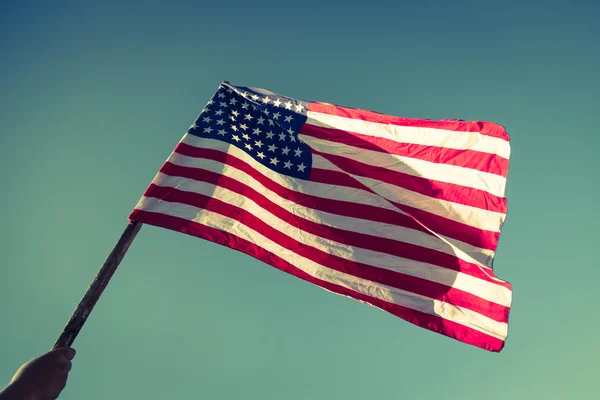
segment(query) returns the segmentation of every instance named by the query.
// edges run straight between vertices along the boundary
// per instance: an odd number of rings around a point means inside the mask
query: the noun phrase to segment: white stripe
[[[182,142],[191,146],[219,151],[230,154],[249,164],[260,173],[285,188],[298,192],[322,198],[371,206],[393,211],[403,215],[407,214],[381,197],[363,190],[308,181],[279,174],[257,162],[244,151],[223,141],[205,138],[187,134],[182,138]],[[461,258],[467,261],[479,264],[490,269],[494,254],[493,250],[483,249],[454,239],[450,240],[430,230],[436,236],[446,242],[447,246],[441,245],[445,248],[450,247]],[[196,158],[189,161],[185,166],[204,168],[204,164],[210,160]],[[323,164],[324,169],[333,169],[338,168],[320,156],[313,156],[313,159],[318,158]],[[170,157],[176,157],[181,155],[174,153]],[[406,230],[418,232],[405,227]],[[391,229],[398,226],[393,224]],[[372,221],[365,219],[370,223]]]
[[[450,237],[434,233],[436,237],[440,238],[444,242],[451,248],[455,250],[455,255],[461,259],[470,260],[474,263],[484,267],[488,269],[487,274],[495,279],[499,279],[494,276],[493,269],[493,261],[495,253],[493,250],[479,248]],[[464,258],[462,254],[466,254],[468,258]]]
[[[381,197],[369,192],[346,187],[323,184],[302,179],[296,179],[292,177],[281,174],[273,174],[274,171],[257,162],[244,151],[235,146],[220,140],[198,137],[187,133],[182,139],[181,142],[195,147],[220,151],[225,153],[229,153],[249,164],[263,175],[269,175],[273,181],[295,192],[306,193],[327,199],[342,201],[374,206],[408,215]],[[198,166],[203,167],[200,163]]]
[[[499,232],[506,215],[502,213],[487,210],[435,198],[431,197],[394,185],[374,179],[352,174],[344,171],[323,157],[318,155],[313,155],[313,167],[316,168],[332,170],[342,172],[354,178],[380,196],[394,202],[400,203],[458,222],[463,223],[476,228],[495,232]]]
[[[343,157],[373,166],[385,168],[389,170],[427,179],[469,187],[487,192],[500,197],[504,197],[505,192],[506,178],[501,176],[463,167],[453,165],[436,163],[418,159],[364,149],[332,141],[320,139],[305,135],[300,135],[300,139],[313,149],[317,151]]]
[[[307,259],[276,243],[238,221],[225,217],[220,214],[178,203],[170,203],[159,199],[143,197],[136,208],[142,210],[178,217],[195,222],[227,232],[246,240],[274,254],[315,278],[344,287],[365,295],[432,315],[436,315],[449,320],[503,340],[507,335],[507,324],[495,321],[477,312],[445,302],[433,299],[384,285],[333,270]]]
[[[174,188],[180,190],[202,194],[247,211],[257,216],[268,225],[308,246],[350,261],[354,261],[425,279],[468,292],[487,300],[506,306],[510,306],[510,290],[502,286],[491,283],[469,275],[430,264],[375,251],[347,245],[300,230],[260,206],[250,199],[228,189],[205,182],[200,182],[179,177],[159,174],[152,183],[158,186]],[[231,167],[220,165],[224,175],[250,186],[281,207],[288,210],[297,215],[302,214],[303,208],[292,202],[283,199],[264,187],[244,173]],[[313,210],[304,209],[310,218],[319,223],[320,213]]]
[[[200,168],[232,178],[254,189],[268,198],[275,203],[279,204],[287,210],[306,219],[325,225],[378,237],[382,237],[403,242],[438,251],[460,258],[469,263],[479,264],[474,258],[460,251],[455,247],[450,245],[438,237],[427,234],[421,231],[367,219],[362,219],[330,213],[307,207],[290,200],[283,198],[278,194],[270,190],[252,176],[231,166],[213,160],[193,158],[175,152],[169,157],[168,161],[176,165],[195,168]],[[268,169],[262,174],[269,179],[276,179],[279,174]],[[157,182],[159,174],[153,183]]]
[[[411,127],[371,122],[355,119],[309,111],[307,123],[312,125],[349,131],[365,135],[389,139],[401,143],[409,143],[463,150],[473,150],[498,155],[504,158],[508,159],[510,155],[510,144],[506,140],[481,134],[476,132],[451,131],[442,129],[419,127]]]
[[[429,197],[416,192],[409,191],[400,187],[373,179],[354,175],[350,175],[383,197],[393,201],[402,203],[440,216],[484,230],[495,232],[499,232],[506,216],[505,214],[486,210],[478,208]]]

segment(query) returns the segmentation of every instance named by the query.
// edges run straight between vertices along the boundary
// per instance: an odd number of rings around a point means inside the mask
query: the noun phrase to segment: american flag
[[[492,263],[507,209],[505,194],[510,148],[508,134],[495,123],[454,120],[437,121],[402,118],[324,103],[301,101],[258,88],[240,87],[223,82],[159,171],[130,216],[130,220],[175,230],[239,250],[283,271],[335,293],[375,306],[421,327],[491,351],[501,351],[506,338],[512,294],[511,284],[494,277]]]

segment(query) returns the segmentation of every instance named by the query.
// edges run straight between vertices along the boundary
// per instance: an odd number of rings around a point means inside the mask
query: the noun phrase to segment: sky
[[[415,326],[375,308],[330,293],[233,250],[168,230],[145,225],[73,345],[78,353],[61,399],[284,399],[288,400],[353,399],[600,399],[597,293],[600,269],[593,249],[598,247],[598,176],[600,64],[600,3],[592,1],[331,1],[97,1],[48,2],[0,0],[0,177],[4,190],[0,210],[0,386],[5,385],[23,362],[49,350],[125,226],[129,214],[152,178],[222,81],[263,88],[298,99],[320,101],[412,118],[484,120],[503,124],[511,138],[512,151],[507,188],[508,212],[494,264],[496,276],[512,283],[514,292],[507,343],[500,354],[490,353]]]

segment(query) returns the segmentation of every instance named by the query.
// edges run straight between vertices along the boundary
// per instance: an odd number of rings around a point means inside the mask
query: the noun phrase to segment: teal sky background
[[[287,400],[442,399],[449,400],[600,399],[598,282],[599,167],[600,3],[593,1],[375,1],[366,2],[290,1],[101,1],[44,2],[4,0],[0,2],[0,174],[3,190],[0,211],[0,386],[4,385],[23,362],[49,350],[127,222],[127,217],[149,183],[221,81],[263,88],[298,99],[322,101],[414,118],[486,120],[503,124],[511,136],[512,152],[507,191],[509,208],[495,262],[496,275],[513,283],[514,295],[507,344],[500,354],[490,353],[417,327],[377,309],[332,294],[232,250],[196,238],[145,225],[74,344],[78,352],[62,399],[283,399]]]

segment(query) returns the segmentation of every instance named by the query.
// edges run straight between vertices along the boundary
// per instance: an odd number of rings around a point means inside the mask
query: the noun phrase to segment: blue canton
[[[289,98],[262,89],[232,86],[227,82],[223,82],[215,94],[202,111],[195,124],[190,127],[188,134],[224,141],[244,151],[258,162],[278,173],[298,178],[309,179],[312,163],[312,155],[308,146],[299,140],[298,133],[307,119],[307,102]]]

